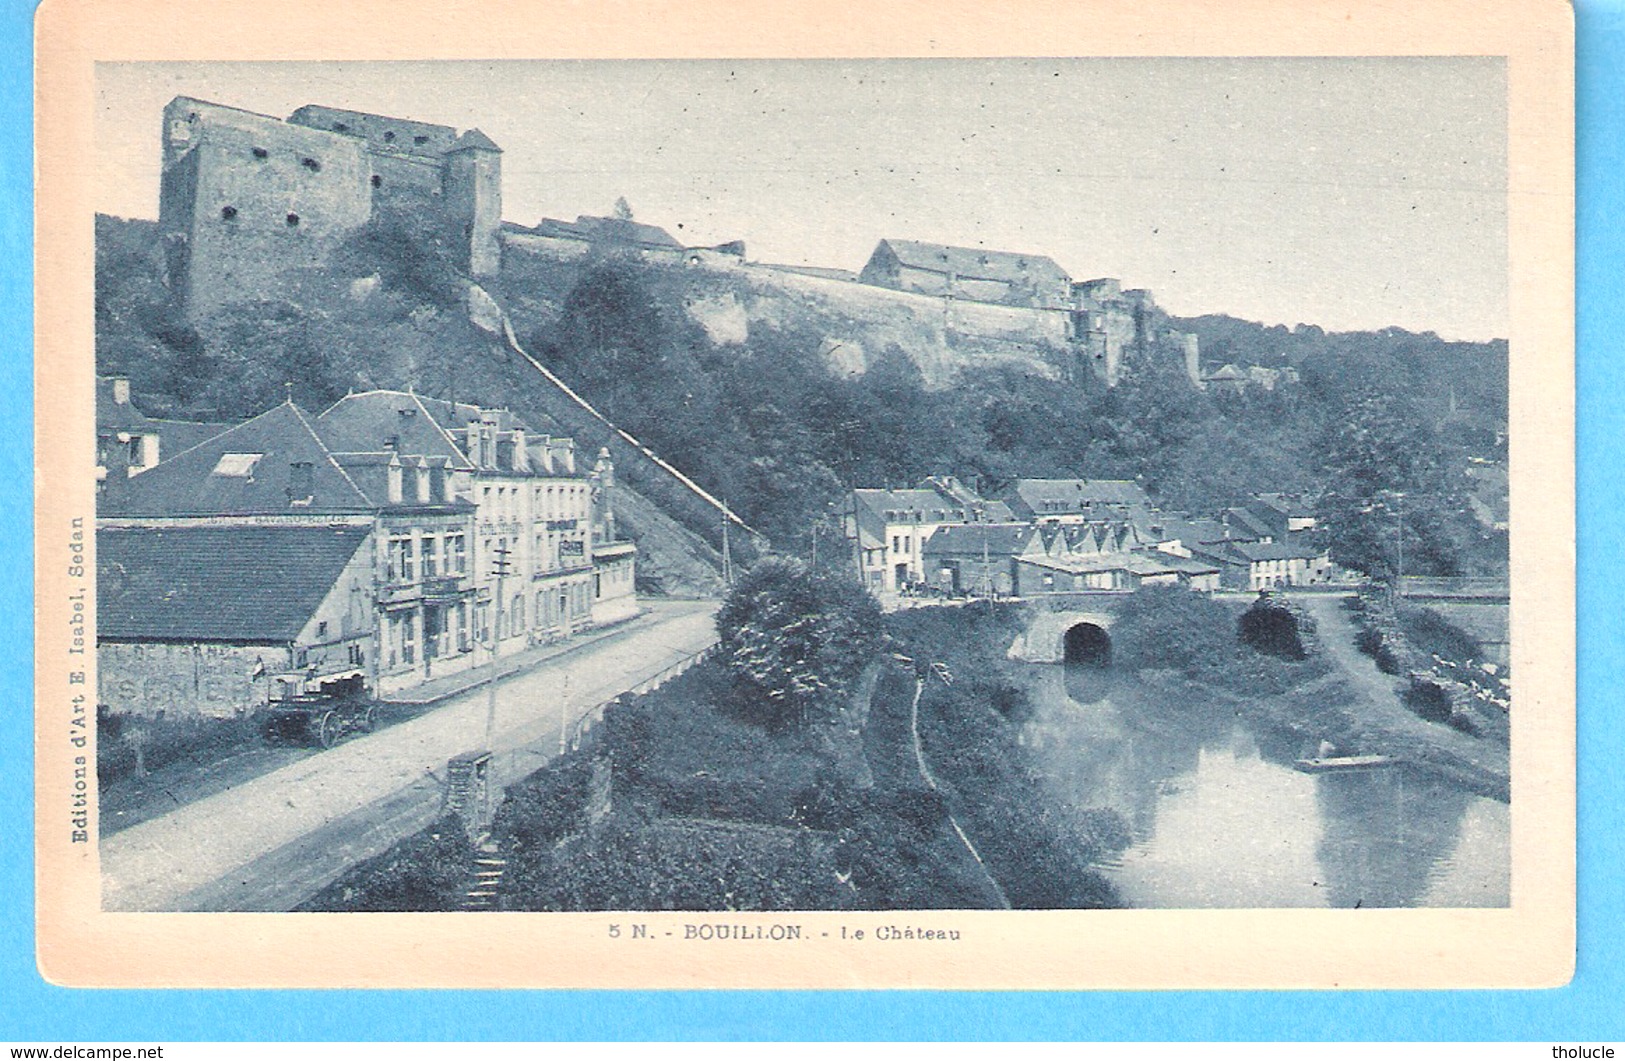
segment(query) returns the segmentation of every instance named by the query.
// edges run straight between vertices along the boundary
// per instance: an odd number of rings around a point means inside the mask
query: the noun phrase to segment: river
[[[1034,712],[1021,735],[1058,804],[1077,809],[1109,807],[1125,818],[1133,841],[1102,868],[1128,906],[1141,908],[1276,907],[1493,907],[1509,905],[1509,806],[1465,791],[1446,780],[1405,766],[1313,776],[1293,769],[1295,759],[1316,753],[1301,738],[1267,730],[1236,716],[1232,708],[1172,696],[1128,674],[1069,665],[1031,665],[1026,669]]]

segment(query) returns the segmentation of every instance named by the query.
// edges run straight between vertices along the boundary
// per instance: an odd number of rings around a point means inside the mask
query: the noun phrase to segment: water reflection
[[[1151,907],[1418,906],[1495,906],[1509,903],[1507,806],[1475,797],[1428,775],[1396,768],[1357,773],[1308,775],[1291,768],[1305,752],[1303,736],[1255,730],[1225,704],[1165,693],[1109,668],[1034,666],[1029,670],[1034,713],[1022,736],[1056,801],[1072,808],[1112,807],[1127,820],[1134,842],[1108,871],[1130,905]]]

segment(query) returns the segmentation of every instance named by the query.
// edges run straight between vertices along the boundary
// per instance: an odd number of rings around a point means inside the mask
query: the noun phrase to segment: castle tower
[[[469,273],[476,278],[497,275],[501,265],[499,234],[501,222],[501,149],[478,129],[471,129],[459,138],[446,153],[443,174],[443,202],[448,221],[460,227],[467,239]]]

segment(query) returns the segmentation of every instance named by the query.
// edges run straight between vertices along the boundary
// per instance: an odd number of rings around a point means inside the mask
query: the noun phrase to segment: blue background
[[[1620,652],[1620,566],[1605,559],[1621,556],[1622,477],[1616,464],[1625,369],[1618,354],[1625,264],[1621,224],[1625,204],[1625,0],[1578,3],[1578,282],[1580,939],[1576,979],[1567,988],[1534,992],[808,993],[434,992],[81,991],[56,988],[40,980],[34,963],[32,843],[32,429],[31,335],[32,2],[0,2],[0,271],[0,584],[0,646],[0,746],[6,749],[0,784],[0,1040],[177,1040],[713,1038],[1204,1040],[1248,1039],[1625,1040],[1621,808],[1625,799],[1617,758],[1625,723],[1603,684]]]

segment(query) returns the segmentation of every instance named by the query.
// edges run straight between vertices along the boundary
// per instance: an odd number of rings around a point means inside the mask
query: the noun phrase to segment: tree
[[[622,221],[632,221],[634,217],[632,208],[625,197],[618,197],[614,203],[612,216],[617,220]]]
[[[1332,556],[1338,563],[1382,578],[1396,575],[1403,552],[1409,570],[1454,575],[1459,564],[1450,511],[1461,511],[1458,475],[1436,433],[1406,397],[1365,387],[1348,397],[1337,415],[1330,416],[1314,447],[1323,487],[1316,515],[1329,530]]]
[[[801,560],[772,556],[753,566],[731,593],[716,617],[723,663],[728,667],[742,712],[771,727],[806,723],[817,713],[828,709],[875,654],[881,635],[881,612],[875,600],[858,584],[838,576],[813,573]]]

